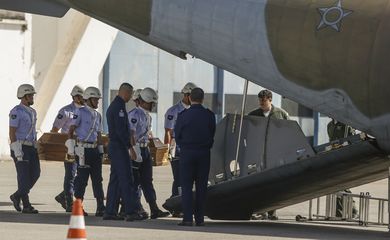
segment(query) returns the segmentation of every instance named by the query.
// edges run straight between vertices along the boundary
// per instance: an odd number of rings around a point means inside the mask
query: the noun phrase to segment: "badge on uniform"
[[[12,114],[11,117],[11,119],[16,119],[17,117],[17,115],[16,114]]]
[[[63,115],[62,114],[58,114],[57,117],[58,119],[62,119],[63,117]]]
[[[121,109],[119,113],[119,117],[124,117],[125,116],[123,110]]]
[[[173,115],[168,115],[167,119],[169,120],[173,120]]]
[[[78,117],[78,115],[74,114],[73,117],[73,119],[77,119]]]
[[[137,119],[133,118],[131,119],[131,123],[135,124],[137,121]]]

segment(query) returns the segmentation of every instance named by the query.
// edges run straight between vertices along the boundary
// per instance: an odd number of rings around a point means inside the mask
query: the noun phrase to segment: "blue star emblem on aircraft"
[[[334,4],[336,5],[326,8],[318,8],[318,10],[321,16],[321,20],[318,26],[317,25],[317,30],[324,29],[322,28],[330,27],[339,32],[340,32],[341,23],[343,19],[353,13],[353,11],[347,10],[342,8],[341,0],[337,0],[339,1]]]

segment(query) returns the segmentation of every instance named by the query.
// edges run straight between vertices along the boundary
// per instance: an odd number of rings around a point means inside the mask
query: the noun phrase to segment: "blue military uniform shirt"
[[[180,102],[179,102],[168,109],[165,115],[165,118],[164,127],[168,129],[174,129],[174,127],[175,127],[178,115],[180,113],[187,108],[181,100]],[[172,137],[174,137],[174,132],[173,135]]]
[[[37,116],[36,112],[33,108],[26,106],[22,104],[20,104],[16,106],[10,111],[9,118],[9,126],[11,127],[15,127],[16,129],[16,138],[17,140],[26,141],[37,141],[36,124]]]
[[[175,128],[176,140],[181,149],[202,150],[207,150],[211,148],[213,144],[216,125],[215,116],[213,112],[208,109],[204,108],[201,104],[193,104],[190,108],[183,111],[179,114],[177,120]]]
[[[149,141],[149,134],[151,131],[151,123],[152,119],[150,115],[147,111],[140,107],[136,107],[128,113],[128,117],[130,126],[130,130],[134,131],[135,133],[135,141],[139,143],[148,143]]]
[[[73,119],[74,119],[75,115],[75,111],[76,112],[78,108],[74,102],[70,103],[72,104],[67,105],[60,109],[56,118],[53,124],[53,127],[60,129],[61,129],[61,133],[68,133],[70,127]]]
[[[85,107],[78,109],[74,115],[74,117],[72,120],[71,125],[77,126],[76,127],[76,131],[77,138],[79,141],[88,142],[96,142],[97,140],[98,132],[102,132],[102,119],[100,113],[98,112],[94,109],[88,106],[85,106]]]
[[[109,133],[110,142],[119,142],[128,148],[130,147],[130,127],[127,113],[126,108],[126,104],[124,100],[120,97],[116,96],[112,102],[107,110],[106,114]]]

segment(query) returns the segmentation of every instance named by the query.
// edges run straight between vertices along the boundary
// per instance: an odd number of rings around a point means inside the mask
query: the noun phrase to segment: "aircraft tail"
[[[69,9],[69,7],[55,0],[0,0],[0,9],[4,9],[8,10],[24,12],[43,15],[56,17],[60,17],[64,16]]]

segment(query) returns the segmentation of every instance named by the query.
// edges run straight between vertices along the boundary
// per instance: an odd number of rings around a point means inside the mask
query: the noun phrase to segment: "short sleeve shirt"
[[[36,124],[37,116],[36,112],[33,108],[26,106],[22,104],[20,104],[16,106],[10,111],[9,118],[9,126],[11,127],[15,127],[16,129],[16,138],[17,140],[26,141],[36,141],[37,139],[36,128]]]

